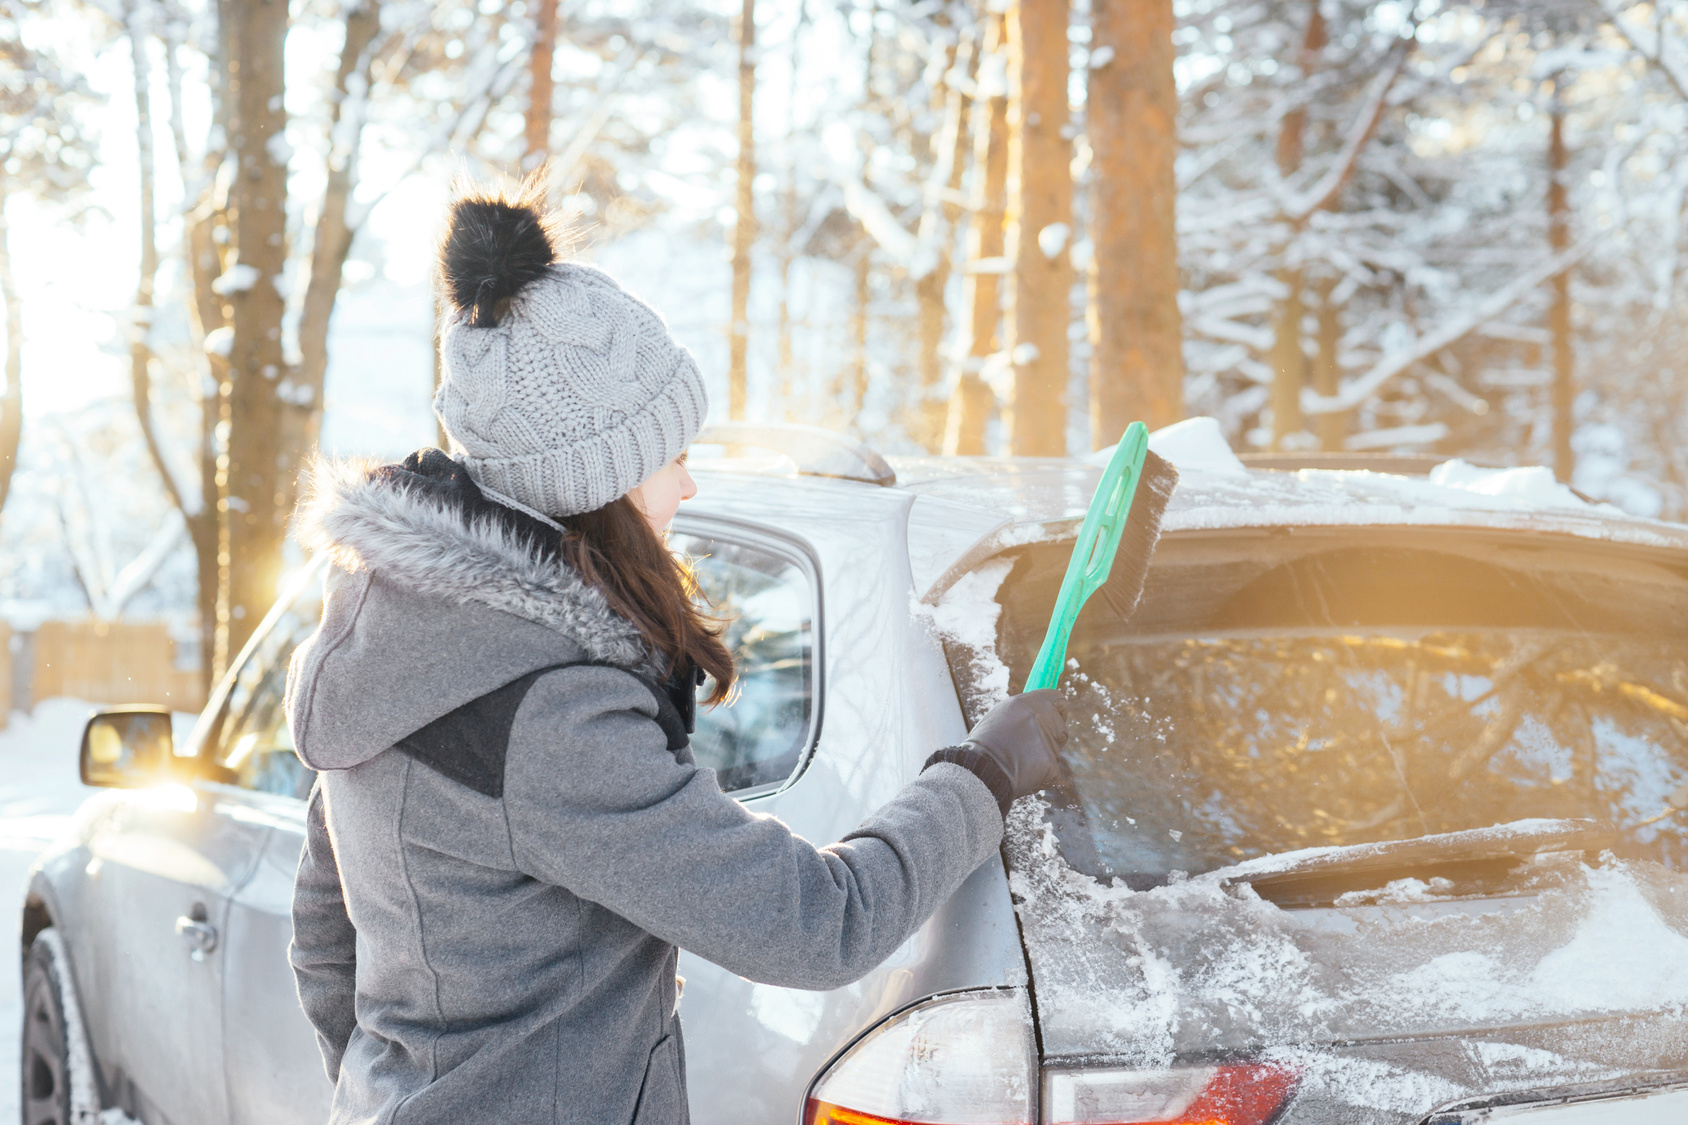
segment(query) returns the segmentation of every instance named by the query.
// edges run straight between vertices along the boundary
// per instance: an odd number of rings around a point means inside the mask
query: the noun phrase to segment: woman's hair
[[[628,494],[600,508],[564,518],[563,554],[566,562],[603,593],[612,608],[634,624],[649,644],[667,659],[671,670],[682,670],[690,663],[713,679],[713,690],[704,702],[712,705],[725,701],[732,687],[734,668],[732,656],[721,639],[723,624],[700,609],[695,577],[690,567],[671,551]]]

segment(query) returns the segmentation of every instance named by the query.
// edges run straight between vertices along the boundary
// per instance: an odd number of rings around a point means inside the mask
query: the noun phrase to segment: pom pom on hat
[[[550,267],[559,260],[558,243],[564,241],[543,207],[543,180],[534,175],[515,192],[476,191],[463,194],[452,204],[439,255],[440,285],[454,310],[470,313],[469,324],[482,329],[498,324],[500,303],[514,297],[526,285],[545,276]]]

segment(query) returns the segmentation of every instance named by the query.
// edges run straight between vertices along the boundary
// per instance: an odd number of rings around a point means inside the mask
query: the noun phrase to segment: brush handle
[[[1129,515],[1148,451],[1148,430],[1142,422],[1134,422],[1128,427],[1110,459],[1086,513],[1065,574],[1044,641],[1023,690],[1028,691],[1057,687],[1065,662],[1070,635],[1084,602],[1107,581]]]

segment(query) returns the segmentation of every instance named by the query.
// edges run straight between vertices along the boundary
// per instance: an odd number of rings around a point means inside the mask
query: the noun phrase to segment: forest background
[[[666,316],[709,380],[716,418],[809,422],[856,434],[888,453],[1082,454],[1113,442],[1127,421],[1213,415],[1239,451],[1399,451],[1503,464],[1546,463],[1583,493],[1644,517],[1688,518],[1688,311],[1682,259],[1688,180],[1688,0],[923,0],[445,0],[0,0],[0,282],[6,346],[0,401],[0,618],[168,619],[182,664],[218,671],[267,608],[288,559],[284,530],[309,450],[391,457],[434,441],[431,256],[451,181],[536,169],[581,236],[575,253],[604,265]]]

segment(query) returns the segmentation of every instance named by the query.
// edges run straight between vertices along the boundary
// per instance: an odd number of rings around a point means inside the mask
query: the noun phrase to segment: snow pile
[[[218,295],[229,296],[249,290],[259,281],[261,276],[257,268],[250,265],[237,262],[229,266],[227,270],[210,284],[212,291]]]
[[[1247,477],[1248,470],[1233,451],[1224,436],[1218,421],[1210,416],[1189,418],[1154,431],[1149,437],[1149,448],[1175,466],[1181,473],[1198,472],[1220,475]]]
[[[917,618],[926,621],[943,640],[966,647],[971,659],[970,677],[965,677],[976,694],[975,699],[987,707],[1007,698],[1010,672],[996,652],[997,623],[1002,609],[995,595],[1012,568],[1012,560],[998,557],[991,560],[963,576],[947,590],[935,606],[923,603],[911,592],[911,610]]]
[[[1524,506],[1539,508],[1586,508],[1587,504],[1568,487],[1557,480],[1551,470],[1543,466],[1532,466],[1503,469],[1490,469],[1478,467],[1456,458],[1435,467],[1428,475],[1430,484],[1442,487],[1463,489],[1481,495],[1513,500]]]
[[[1250,472],[1236,455],[1225,438],[1218,421],[1212,417],[1201,416],[1186,419],[1151,432],[1148,441],[1149,449],[1175,466],[1181,474],[1194,473],[1247,477]],[[1091,453],[1084,458],[1086,464],[1099,467],[1107,465],[1117,447],[1117,443]]]
[[[1430,526],[1528,529],[1596,539],[1681,548],[1688,544],[1682,525],[1625,517],[1609,506],[1585,504],[1570,494],[1570,502],[1531,470],[1472,470],[1470,477],[1449,469],[1438,484],[1430,479],[1367,471],[1302,470],[1297,472],[1249,472],[1241,476],[1197,472],[1187,475],[1174,494],[1162,528],[1168,532],[1268,526]]]
[[[1340,895],[1335,904],[1344,907],[1391,903],[1418,903],[1435,901],[1453,891],[1454,885],[1449,879],[1435,876],[1427,882],[1411,877],[1388,882],[1383,888],[1373,891],[1353,891]]]
[[[0,731],[0,849],[37,851],[51,842],[68,823],[72,812],[86,795],[95,791],[80,783],[77,762],[82,730],[98,705],[75,699],[57,698],[41,701],[31,713],[13,712],[6,728]]]
[[[1245,884],[1225,887],[1230,868],[1140,892],[1099,883],[1064,864],[1039,802],[1022,800],[1011,815],[1007,845],[1014,893],[1037,987],[1045,1050],[1055,1054],[1110,1054],[1131,1066],[1157,1069],[1188,1053],[1235,1050],[1291,1063],[1303,1073],[1303,1095],[1415,1117],[1440,1102],[1481,1092],[1614,1077],[1626,1070],[1688,1054],[1688,880],[1655,864],[1604,858],[1597,868],[1572,857],[1542,857],[1512,897],[1450,900],[1435,886],[1405,879],[1328,909],[1283,910],[1261,899]],[[1460,1032],[1451,1053],[1414,1037]],[[1394,1039],[1395,1046],[1367,1048],[1365,1040]]]

